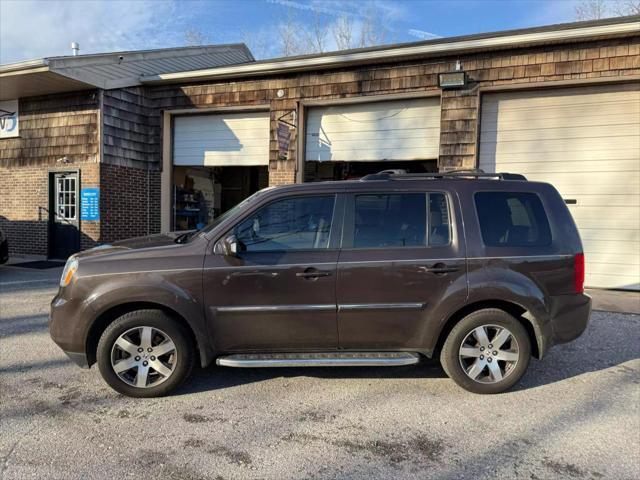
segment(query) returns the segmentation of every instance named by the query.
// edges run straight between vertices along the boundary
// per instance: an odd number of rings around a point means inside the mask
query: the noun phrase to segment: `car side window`
[[[535,193],[517,192],[477,192],[474,197],[483,241],[487,246],[517,247],[546,246],[551,243],[551,232],[545,211],[540,199]]]
[[[319,249],[324,249],[328,248],[335,201],[335,195],[294,197],[275,201],[266,205],[236,226],[234,232],[242,250],[250,252]]]
[[[409,193],[407,194],[364,194],[355,196],[353,248],[362,248],[425,246],[427,241],[426,228],[426,205],[425,194],[419,193]]]
[[[428,193],[429,211],[429,220],[428,224],[429,230],[429,246],[442,246],[449,245],[451,238],[451,228],[449,212],[446,195],[442,193]]]

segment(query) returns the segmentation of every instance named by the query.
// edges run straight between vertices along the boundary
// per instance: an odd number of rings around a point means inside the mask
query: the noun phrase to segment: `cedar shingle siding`
[[[160,231],[160,171],[162,167],[162,136],[172,134],[162,131],[162,115],[165,110],[222,107],[266,106],[271,112],[269,184],[275,185],[295,182],[298,161],[297,140],[298,129],[293,129],[288,160],[278,160],[277,118],[298,107],[301,102],[366,97],[375,100],[390,94],[440,93],[441,97],[441,131],[438,164],[440,169],[469,168],[476,166],[481,90],[487,87],[527,84],[527,88],[559,81],[576,84],[589,79],[636,79],[640,72],[640,35],[622,39],[546,46],[397,62],[393,64],[359,66],[325,71],[296,73],[234,81],[227,80],[94,91],[20,99],[20,138],[0,140],[0,226],[8,233],[12,253],[46,254],[47,216],[42,211],[48,207],[47,180],[49,169],[62,166],[56,161],[65,156],[70,160],[69,168],[80,169],[82,186],[101,186],[101,221],[81,223],[82,246]],[[437,73],[452,71],[458,59],[472,82],[466,90],[440,92],[437,86]],[[284,89],[284,98],[278,98],[276,92]]]

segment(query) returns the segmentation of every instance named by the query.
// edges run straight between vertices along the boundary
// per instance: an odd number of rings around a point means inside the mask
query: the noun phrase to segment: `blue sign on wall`
[[[96,221],[100,220],[99,202],[100,190],[99,188],[81,188],[81,221]]]

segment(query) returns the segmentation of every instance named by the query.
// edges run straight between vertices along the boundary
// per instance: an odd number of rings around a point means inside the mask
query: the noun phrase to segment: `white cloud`
[[[433,33],[417,29],[410,29],[406,32],[410,35],[417,38],[425,40],[433,39],[437,38],[441,38],[441,36]]]
[[[81,53],[168,47],[183,44],[188,19],[183,16],[173,0],[158,1],[142,0],[132,2],[97,0],[75,1],[0,0],[0,63],[8,63],[23,60],[70,54],[70,41],[78,41]]]

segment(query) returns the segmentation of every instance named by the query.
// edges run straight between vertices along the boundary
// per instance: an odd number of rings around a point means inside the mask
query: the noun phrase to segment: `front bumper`
[[[59,292],[54,298],[51,303],[49,321],[50,335],[52,339],[64,352],[72,361],[82,368],[89,368],[89,363],[86,351],[85,338],[85,330],[78,319],[83,317],[79,313],[80,306],[78,301],[68,300]]]
[[[88,360],[87,354],[84,352],[71,352],[62,350],[75,364],[81,368],[85,369],[89,369],[90,367]]]

